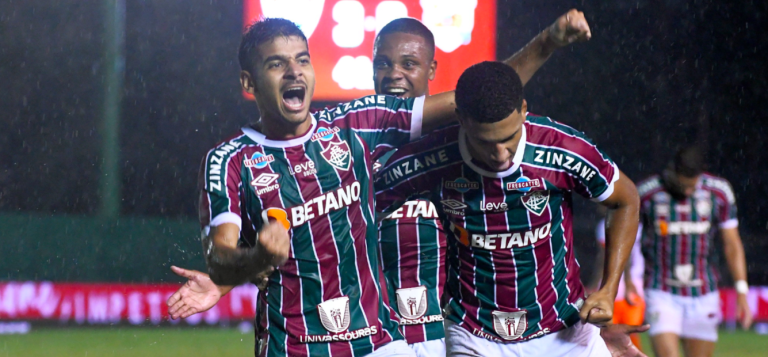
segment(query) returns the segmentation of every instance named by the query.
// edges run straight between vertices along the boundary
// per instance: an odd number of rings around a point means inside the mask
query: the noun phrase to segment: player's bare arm
[[[721,228],[720,231],[724,247],[724,254],[733,280],[736,284],[738,294],[737,303],[737,315],[741,326],[745,329],[749,329],[752,323],[753,316],[746,299],[747,277],[746,261],[742,242],[737,227],[731,228]]]
[[[504,61],[504,63],[513,67],[519,75],[521,80],[524,85],[531,79],[534,74],[549,58],[556,49],[563,47],[575,42],[588,41],[591,37],[591,31],[583,13],[575,9],[571,9],[570,11],[560,17],[552,24],[531,40],[528,44],[513,55]]]
[[[218,285],[238,285],[272,270],[276,267],[281,265],[287,260],[290,246],[290,240],[286,228],[280,222],[271,222],[259,232],[257,244],[251,248],[238,248],[237,243],[239,236],[239,227],[231,223],[225,223],[216,227],[212,227],[209,235],[204,238],[203,243],[204,251],[209,274],[212,281]]]
[[[587,298],[580,312],[581,321],[597,324],[605,324],[611,321],[613,313],[613,304],[616,296],[619,283],[632,248],[635,242],[639,219],[639,198],[635,184],[621,171],[619,178],[614,185],[614,192],[602,204],[608,207],[609,211],[606,221],[606,245],[602,284],[599,290]]]

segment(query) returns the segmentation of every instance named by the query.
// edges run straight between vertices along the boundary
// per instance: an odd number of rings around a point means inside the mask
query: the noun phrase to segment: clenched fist
[[[268,224],[259,232],[258,243],[260,245],[259,254],[264,254],[270,266],[278,267],[284,264],[288,258],[290,247],[290,238],[288,232],[282,223],[272,221]]]
[[[549,28],[548,40],[556,47],[562,47],[575,42],[579,42],[589,40],[591,37],[591,31],[584,15],[582,12],[572,8],[570,11],[557,19]]]

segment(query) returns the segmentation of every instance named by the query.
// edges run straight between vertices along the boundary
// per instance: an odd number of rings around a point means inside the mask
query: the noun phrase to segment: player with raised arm
[[[437,205],[444,225],[449,226],[455,238],[449,240],[448,305],[446,309],[446,346],[448,356],[487,355],[610,356],[597,328],[585,322],[607,324],[612,316],[612,308],[618,284],[637,231],[638,199],[634,184],[618,170],[614,163],[580,132],[544,117],[527,115],[520,78],[510,67],[496,62],[483,62],[466,70],[457,83],[456,100],[460,124],[438,131],[400,149],[381,170],[377,182],[377,207],[389,213],[414,195],[423,195]],[[605,272],[602,289],[589,296],[585,296],[572,246],[571,195],[573,191],[606,205],[611,211],[608,222]]]
[[[255,97],[261,116],[259,122],[244,127],[235,135],[210,150],[203,160],[200,175],[200,219],[204,233],[204,254],[212,282],[222,285],[237,285],[271,272],[268,283],[260,293],[256,315],[257,356],[356,356],[413,355],[412,350],[403,342],[395,314],[389,307],[378,258],[377,226],[374,220],[372,164],[384,152],[421,136],[422,129],[429,131],[455,119],[453,92],[442,95],[404,99],[380,95],[369,96],[314,113],[309,111],[315,80],[306,38],[296,25],[285,19],[264,19],[249,27],[242,39],[239,54],[242,88]],[[238,247],[239,240],[250,247]]]
[[[724,254],[738,294],[738,319],[744,328],[750,328],[752,316],[746,297],[748,290],[744,250],[738,230],[737,210],[734,193],[728,181],[705,172],[705,159],[697,147],[687,147],[678,151],[671,162],[661,175],[652,176],[638,185],[641,201],[641,219],[643,223],[642,241],[642,251],[645,258],[645,286],[647,307],[646,318],[651,324],[650,334],[656,355],[678,357],[680,339],[686,356],[712,356],[717,339],[717,330],[721,317],[714,235],[719,232],[723,241]]]

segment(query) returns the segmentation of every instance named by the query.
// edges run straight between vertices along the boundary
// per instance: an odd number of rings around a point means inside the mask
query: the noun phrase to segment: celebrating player
[[[436,63],[433,56],[435,48],[431,33],[422,23],[412,19],[399,19],[382,29],[377,38],[374,56],[376,62],[374,70],[377,93],[387,93],[403,98],[415,97],[428,94],[428,84],[435,76]],[[590,37],[589,29],[582,12],[571,10],[542,32],[523,49],[506,61],[523,74],[526,82],[556,48],[561,47],[573,42],[584,40]],[[170,315],[175,318],[184,317],[210,309],[221,297],[231,290],[232,286],[216,286],[205,273],[173,267],[175,273],[190,280],[168,300]],[[442,265],[435,256],[432,260],[420,259],[417,263],[422,271],[433,270]],[[438,339],[442,338],[442,323],[429,335]],[[431,296],[439,296],[436,282],[428,284]],[[436,220],[420,222],[434,228]],[[414,341],[418,341],[418,337],[414,337]],[[439,243],[443,248],[445,243]],[[433,303],[433,307],[440,306]]]
[[[720,321],[720,301],[717,286],[718,281],[714,251],[714,234],[719,230],[723,243],[725,256],[738,293],[738,318],[744,328],[750,328],[752,315],[745,297],[748,291],[745,256],[739,233],[735,199],[733,191],[727,180],[704,172],[705,163],[702,153],[695,147],[687,147],[677,152],[672,161],[661,175],[653,176],[638,185],[641,198],[641,217],[643,224],[642,241],[642,251],[645,258],[645,285],[647,301],[647,319],[651,324],[650,330],[654,351],[659,356],[678,357],[679,339],[683,340],[683,348],[686,356],[712,356],[717,337],[717,327]]]
[[[436,206],[427,200],[414,200],[408,202],[381,222],[379,235],[383,268],[393,309],[399,314],[403,333],[407,342],[419,356],[445,356],[443,316],[440,303],[445,280],[446,237],[442,225],[438,222]],[[375,92],[406,98],[428,95],[430,82],[436,75],[437,63],[434,59],[435,46],[433,35],[427,27],[417,20],[410,18],[395,19],[381,29],[376,39],[373,56]],[[582,12],[571,10],[536,37],[524,49],[504,62],[523,73],[523,85],[557,48],[574,41],[589,39],[590,31]]]
[[[414,194],[427,196],[435,205],[457,239],[449,239],[448,305],[446,309],[446,346],[448,355],[494,355],[611,356],[596,327],[583,323],[607,323],[611,320],[613,303],[622,271],[637,232],[638,199],[634,184],[621,173],[613,162],[580,132],[546,118],[526,114],[520,77],[509,66],[494,62],[483,62],[464,71],[457,85],[456,101],[460,124],[438,131],[400,149],[381,171],[377,180],[377,206],[388,211],[396,208]],[[573,191],[607,205],[611,210],[608,222],[605,272],[602,289],[585,299],[572,246],[572,224],[571,195]]]

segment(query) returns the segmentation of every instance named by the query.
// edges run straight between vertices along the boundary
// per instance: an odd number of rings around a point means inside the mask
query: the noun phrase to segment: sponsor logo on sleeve
[[[474,182],[470,181],[463,177],[459,177],[453,181],[448,181],[444,182],[444,187],[448,189],[453,189],[461,193],[465,193],[472,189],[479,189],[480,186],[478,182]]]
[[[494,311],[492,312],[493,318],[494,328],[498,335],[503,339],[509,341],[520,339],[528,326],[527,319],[527,311],[523,310],[522,311],[508,312]]]
[[[274,155],[270,154],[271,155],[265,155],[260,152],[255,152],[250,159],[244,159],[244,165],[249,168],[253,168],[260,169],[265,168],[271,162],[275,160]]]
[[[541,179],[537,179],[531,180],[525,176],[521,176],[514,182],[509,182],[505,185],[507,190],[515,190],[523,192],[529,192],[533,188],[541,187],[541,182],[540,184]]]
[[[521,197],[521,201],[527,210],[539,216],[546,210],[550,194],[549,189],[544,191],[534,191]]]
[[[535,155],[534,162],[560,167],[572,174],[573,176],[580,177],[585,181],[589,182],[597,173],[585,160],[582,164],[582,160],[570,155],[566,153],[559,153],[555,151],[545,150],[535,150]]]
[[[340,142],[330,142],[321,153],[322,157],[330,164],[338,169],[348,171],[351,165],[351,151],[347,142],[345,140]]]

